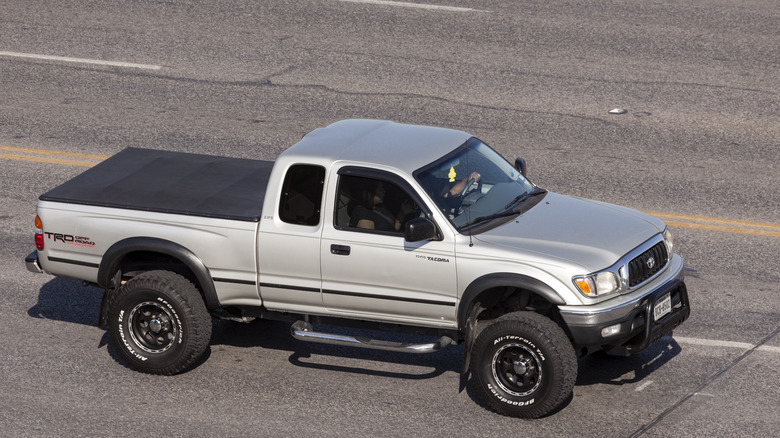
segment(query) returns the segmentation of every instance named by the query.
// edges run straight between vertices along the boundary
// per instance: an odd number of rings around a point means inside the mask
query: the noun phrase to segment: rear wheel
[[[112,341],[124,359],[134,368],[143,372],[155,374],[175,374],[189,366],[205,352],[211,337],[211,318],[197,289],[184,277],[170,271],[152,271],[135,276],[116,290],[109,302],[108,329]]]
[[[572,392],[577,372],[576,356],[570,342],[560,327],[544,316],[529,312],[512,312],[491,322],[478,334],[473,347],[471,358],[472,381],[481,396],[492,409],[504,415],[525,418],[536,418],[547,414],[560,406]]]

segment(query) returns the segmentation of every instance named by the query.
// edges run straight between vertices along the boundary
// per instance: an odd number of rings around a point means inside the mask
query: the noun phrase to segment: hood
[[[665,226],[661,220],[638,211],[605,203],[552,193],[548,193],[542,201],[525,213],[502,225],[472,237],[476,240],[493,244],[523,253],[533,252],[538,256],[565,261],[582,266],[588,273],[604,269],[612,265],[627,253],[662,231]]]

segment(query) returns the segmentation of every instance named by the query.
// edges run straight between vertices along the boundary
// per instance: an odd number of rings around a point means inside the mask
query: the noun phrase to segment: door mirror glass
[[[417,242],[427,240],[434,240],[436,237],[436,228],[434,223],[430,219],[424,218],[414,218],[406,223],[405,232],[405,240],[411,242]]]

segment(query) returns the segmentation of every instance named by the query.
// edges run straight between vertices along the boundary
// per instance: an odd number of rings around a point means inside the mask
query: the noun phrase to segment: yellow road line
[[[740,220],[716,218],[679,214],[647,211],[647,213],[657,217],[665,221],[668,226],[741,234],[766,237],[780,237],[780,225],[776,224]]]
[[[691,228],[695,229],[733,233],[767,237],[776,237],[780,238],[780,232],[760,229],[733,227],[720,225],[702,224],[691,222],[669,221],[665,221],[668,226],[674,227]]]
[[[705,217],[668,213],[647,211],[646,213],[656,216],[662,219],[677,220],[692,222],[701,222],[713,224],[731,225],[732,226],[754,228],[760,228],[780,231],[780,225],[776,224],[764,223],[739,220],[725,219]]]
[[[91,167],[95,165],[99,162],[109,157],[106,156],[56,151],[5,146],[0,145],[0,151],[12,152],[10,153],[0,153],[0,158],[5,159],[68,165],[86,167]]]
[[[108,156],[86,154],[65,152],[50,150],[34,149],[14,147],[4,146],[0,145],[0,150],[28,154],[51,156],[60,156],[74,158],[81,158],[89,160],[96,160],[101,161],[107,159]]]
[[[91,167],[99,163],[96,162],[63,159],[31,156],[10,154],[0,154],[0,158],[6,159],[26,161],[34,162],[38,162],[69,165],[87,167]]]

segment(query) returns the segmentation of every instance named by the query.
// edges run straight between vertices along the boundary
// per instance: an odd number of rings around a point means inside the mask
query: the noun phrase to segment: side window
[[[392,233],[403,234],[406,222],[421,215],[421,211],[411,197],[394,183],[378,179],[346,175],[342,175],[339,180],[338,197],[336,205],[335,226],[340,229],[369,230]]]
[[[325,167],[310,165],[294,165],[289,168],[283,182],[279,214],[280,219],[285,222],[293,224],[313,226],[320,223],[320,211],[324,187]]]

